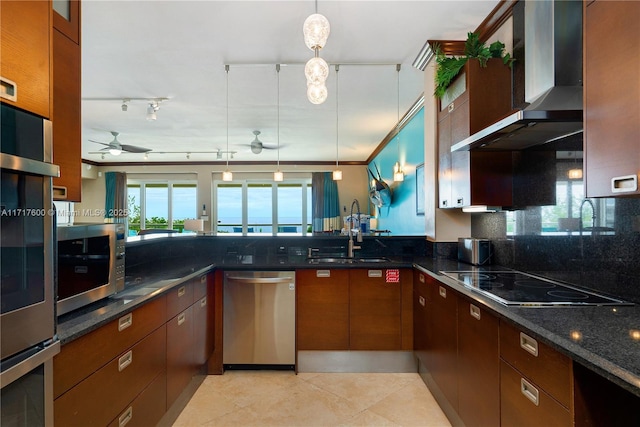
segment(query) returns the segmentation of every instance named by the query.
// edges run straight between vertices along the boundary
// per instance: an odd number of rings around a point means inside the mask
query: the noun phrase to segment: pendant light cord
[[[225,65],[226,79],[226,136],[226,146],[227,150],[226,157],[226,165],[228,171],[229,157],[229,65]]]
[[[397,146],[398,162],[400,158],[400,76],[401,64],[396,64],[397,74],[397,128]]]
[[[277,80],[277,169],[279,172],[279,158],[280,138],[280,74],[279,76],[280,70],[280,64],[276,64]]]
[[[336,169],[338,169],[339,149],[339,108],[338,110],[339,104],[338,98],[339,88],[339,81],[338,76],[339,68],[339,64],[335,64],[336,76]]]

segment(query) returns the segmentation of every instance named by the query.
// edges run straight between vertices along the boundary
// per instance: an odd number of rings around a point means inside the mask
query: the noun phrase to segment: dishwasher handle
[[[287,277],[276,277],[272,278],[258,277],[232,276],[227,276],[227,280],[232,280],[240,282],[255,284],[266,283],[289,283],[293,282],[293,278]]]

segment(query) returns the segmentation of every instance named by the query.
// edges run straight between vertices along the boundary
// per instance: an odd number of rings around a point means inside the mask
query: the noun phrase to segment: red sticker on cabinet
[[[398,269],[388,269],[387,268],[385,277],[386,283],[398,283],[400,280],[400,273]]]

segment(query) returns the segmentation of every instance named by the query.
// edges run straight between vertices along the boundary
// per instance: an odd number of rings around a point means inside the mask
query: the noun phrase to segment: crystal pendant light
[[[329,67],[326,61],[318,56],[316,56],[308,61],[305,66],[305,75],[307,79],[307,85],[324,85],[328,76],[329,72]]]
[[[316,85],[310,84],[312,85],[308,85],[307,92],[307,96],[309,101],[314,104],[321,104],[326,101],[328,94],[326,86],[324,84],[320,85]]]
[[[401,166],[400,161],[399,163],[400,157],[400,115],[399,117],[400,109],[400,74],[401,64],[396,64],[397,76],[397,133],[396,137],[397,141],[398,159],[394,166],[394,171],[393,175],[394,179],[394,182],[400,182],[404,181],[404,173]]]
[[[316,3],[316,12],[308,17],[303,24],[303,34],[305,43],[310,50],[323,48],[327,41],[330,31],[330,24],[326,17],[317,13],[317,1]]]
[[[275,182],[281,182],[284,180],[284,176],[283,172],[279,168],[279,158],[280,140],[279,135],[280,137],[280,74],[279,76],[280,70],[280,64],[276,64],[277,80],[277,168],[274,174],[274,178],[273,178]]]
[[[339,148],[339,140],[338,136],[339,134],[338,117],[339,117],[338,112],[338,77],[339,65],[337,64],[335,65],[336,77],[336,168],[333,172],[332,177],[334,181],[342,180],[342,172],[339,168],[338,160]]]
[[[225,65],[226,79],[226,149],[226,170],[223,172],[222,177],[223,181],[233,181],[233,175],[229,168],[229,65]]]

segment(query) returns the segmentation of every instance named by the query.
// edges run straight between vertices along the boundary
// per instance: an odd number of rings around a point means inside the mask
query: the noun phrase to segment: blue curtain
[[[342,229],[342,222],[340,216],[340,209],[337,183],[332,178],[332,172],[316,172],[312,173],[313,227],[313,232],[320,232],[338,230]]]
[[[124,223],[127,219],[127,202],[126,173],[122,172],[105,172],[105,185],[106,189],[105,200],[105,222],[114,223]]]

